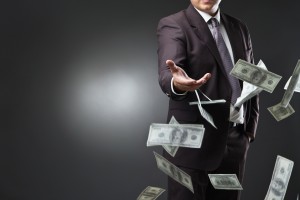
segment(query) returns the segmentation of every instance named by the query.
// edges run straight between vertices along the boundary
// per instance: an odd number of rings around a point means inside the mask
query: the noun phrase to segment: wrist
[[[171,82],[171,89],[174,94],[179,95],[186,95],[187,93],[187,91],[181,90],[180,90],[174,81],[172,77]]]

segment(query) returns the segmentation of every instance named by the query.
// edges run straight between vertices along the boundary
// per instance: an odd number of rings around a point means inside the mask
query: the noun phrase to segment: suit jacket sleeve
[[[186,47],[185,37],[183,32],[179,25],[174,20],[169,17],[160,20],[157,28],[158,46],[158,64],[159,82],[160,86],[164,93],[174,100],[182,100],[186,98],[186,95],[178,95],[174,94],[171,90],[171,84],[172,74],[169,68],[166,64],[166,60],[173,60],[177,66],[184,68],[186,61],[186,50],[185,45]]]

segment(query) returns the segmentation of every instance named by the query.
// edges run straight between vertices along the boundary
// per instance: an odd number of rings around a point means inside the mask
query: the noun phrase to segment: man
[[[179,123],[192,124],[203,124],[205,128],[203,143],[200,149],[180,148],[174,158],[164,151],[164,156],[170,161],[189,174],[192,178],[194,194],[171,178],[168,179],[168,200],[175,200],[235,200],[239,199],[240,193],[236,191],[215,190],[209,182],[207,173],[224,174],[236,174],[242,183],[247,151],[250,143],[255,137],[259,113],[258,96],[254,97],[246,102],[239,108],[233,108],[234,103],[241,92],[242,83],[228,73],[238,59],[242,59],[252,63],[254,62],[250,36],[246,26],[238,20],[220,11],[219,6],[221,0],[191,0],[191,4],[187,9],[170,16],[161,19],[157,27],[158,45],[159,82],[162,89],[170,98],[168,116],[168,122],[173,115]],[[201,100],[206,100],[204,94],[211,99],[225,99],[227,103],[219,104],[203,105],[204,109],[212,116],[217,129],[201,116],[197,106],[189,105],[189,102],[197,101],[195,90],[199,92]]]

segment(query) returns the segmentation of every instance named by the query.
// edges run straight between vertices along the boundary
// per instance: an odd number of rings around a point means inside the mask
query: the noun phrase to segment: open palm
[[[180,67],[175,65],[175,63],[171,60],[167,60],[166,63],[168,65],[173,76],[173,85],[176,90],[177,91],[181,92],[190,91],[194,91],[200,87],[208,81],[211,76],[211,74],[210,73],[206,73],[203,77],[197,80],[195,80],[189,77],[184,70]]]

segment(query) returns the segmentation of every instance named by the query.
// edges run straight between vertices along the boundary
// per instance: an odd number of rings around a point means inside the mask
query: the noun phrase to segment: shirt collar
[[[216,18],[220,24],[220,10],[219,8],[215,16],[213,17],[207,13],[204,12],[199,10],[196,8],[195,8],[201,16],[202,16],[206,23],[212,18]]]

